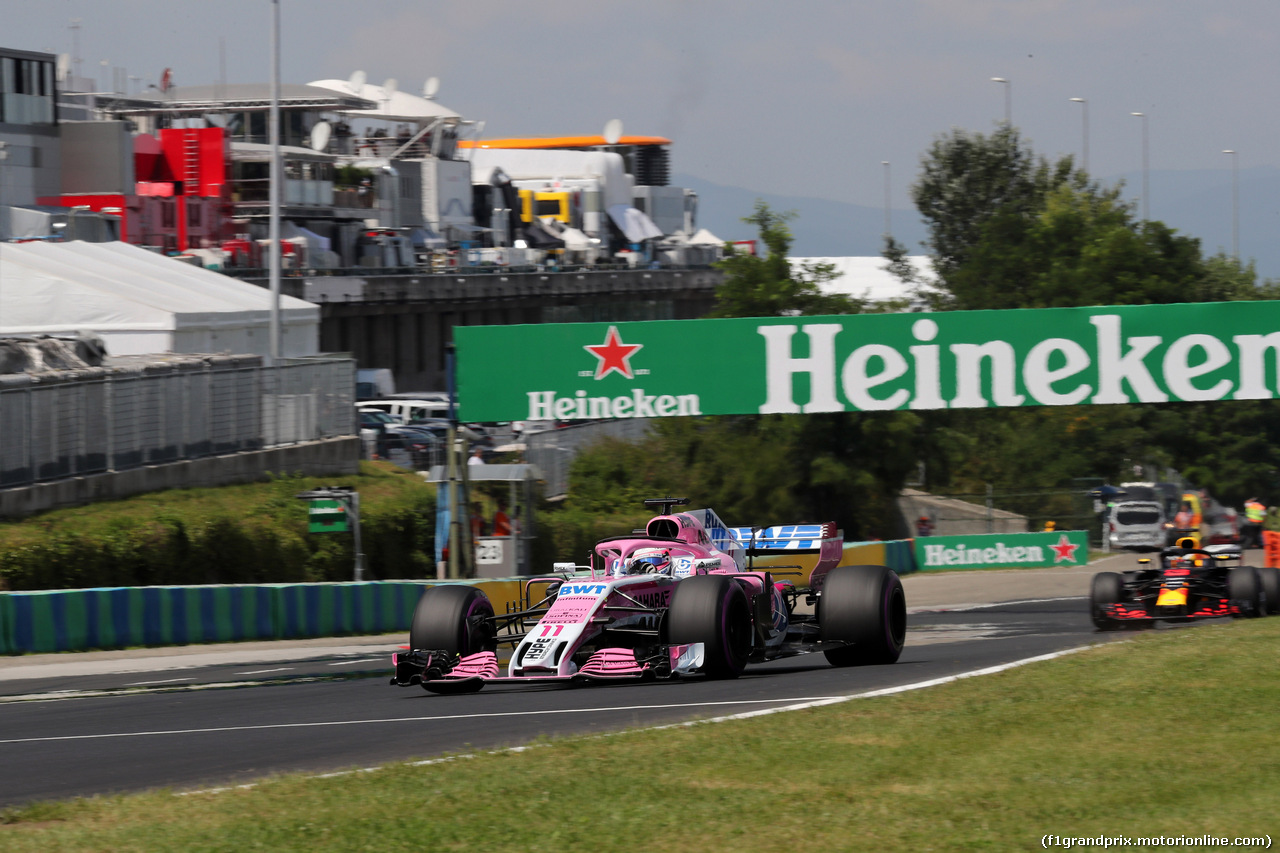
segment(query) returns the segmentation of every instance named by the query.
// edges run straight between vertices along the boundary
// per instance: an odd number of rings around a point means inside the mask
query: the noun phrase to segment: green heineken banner
[[[1002,407],[1276,398],[1280,353],[1280,301],[992,311],[472,327],[455,327],[460,417],[470,421],[605,419],[705,415]]]
[[[1009,568],[1067,566],[1087,565],[1087,533],[1083,531],[1056,531],[1050,532],[921,537],[914,540],[917,568],[922,571],[1005,567]]]

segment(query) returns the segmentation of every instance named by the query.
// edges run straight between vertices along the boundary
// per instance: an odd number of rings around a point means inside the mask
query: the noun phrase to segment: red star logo
[[[634,379],[634,372],[629,362],[630,357],[643,347],[643,345],[627,345],[622,342],[616,326],[610,326],[603,345],[584,345],[585,350],[589,351],[599,359],[594,376],[596,380],[602,379],[612,371],[616,371],[628,379]]]
[[[1065,533],[1060,535],[1058,543],[1050,546],[1055,553],[1055,563],[1063,561],[1075,561],[1074,553],[1080,546],[1070,543]]]

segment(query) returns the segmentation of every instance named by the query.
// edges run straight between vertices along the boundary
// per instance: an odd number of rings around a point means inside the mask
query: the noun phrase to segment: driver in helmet
[[[658,548],[644,548],[636,551],[631,557],[627,565],[627,574],[670,573],[672,563],[669,551]]]

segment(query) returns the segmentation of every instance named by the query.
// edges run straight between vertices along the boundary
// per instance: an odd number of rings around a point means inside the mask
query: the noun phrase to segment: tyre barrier
[[[0,592],[0,654],[7,655],[262,640],[310,638],[409,631],[415,609],[424,589],[442,583],[433,579],[344,583],[130,587]],[[911,541],[847,543],[841,565],[870,563],[888,566],[900,575],[916,571]],[[521,597],[521,578],[449,581],[479,586],[496,606]],[[804,555],[783,555],[784,561],[793,562]]]
[[[370,634],[408,630],[416,603],[430,581],[388,581],[359,583],[110,588],[0,593],[0,653],[7,655],[101,649]]]

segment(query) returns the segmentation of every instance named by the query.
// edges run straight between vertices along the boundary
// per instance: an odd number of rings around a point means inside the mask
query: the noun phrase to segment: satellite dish
[[[622,120],[614,118],[608,121],[605,125],[603,135],[606,143],[610,145],[616,145],[622,136],[623,129]]]
[[[60,53],[57,58],[56,75],[56,79],[60,82],[66,82],[70,73],[71,61],[70,55],[66,53]]]
[[[366,72],[362,70],[357,70],[353,72],[348,81],[348,86],[354,94],[360,94],[366,82],[367,78]]]
[[[389,78],[383,83],[384,97],[386,99],[390,99],[396,92],[398,88],[398,81],[394,78]]]
[[[332,129],[330,123],[326,121],[319,121],[313,127],[310,134],[310,146],[313,150],[320,151],[324,151],[330,139]]]
[[[425,81],[423,89],[423,97],[429,100],[434,99],[439,89],[440,82],[438,77],[431,76]]]

